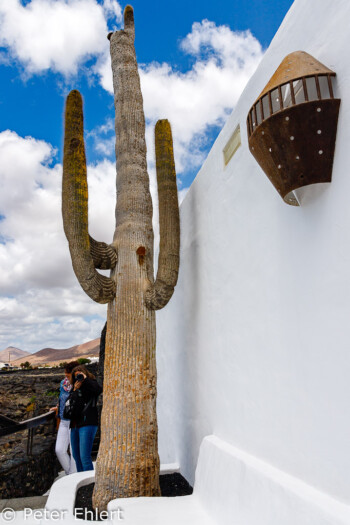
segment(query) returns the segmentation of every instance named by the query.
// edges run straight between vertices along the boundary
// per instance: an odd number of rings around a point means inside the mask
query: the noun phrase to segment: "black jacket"
[[[70,428],[79,428],[83,426],[94,425],[98,425],[97,397],[102,393],[102,388],[96,380],[86,377],[82,383],[81,387],[70,394],[72,396],[81,398],[81,410],[78,416],[70,421]]]

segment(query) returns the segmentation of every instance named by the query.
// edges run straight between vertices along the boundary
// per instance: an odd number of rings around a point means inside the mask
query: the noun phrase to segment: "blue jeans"
[[[91,457],[92,446],[97,430],[97,426],[88,425],[78,428],[71,428],[71,447],[73,456],[76,463],[77,471],[78,472],[93,470],[93,465]]]

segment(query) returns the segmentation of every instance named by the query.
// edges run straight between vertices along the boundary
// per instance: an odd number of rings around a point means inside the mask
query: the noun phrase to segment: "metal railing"
[[[55,421],[55,415],[54,411],[50,411],[41,415],[19,422],[17,422],[5,416],[0,414],[0,437],[13,434],[24,430],[28,430],[27,447],[27,455],[32,455],[33,439],[34,433],[34,429],[40,425],[49,423],[51,421]]]

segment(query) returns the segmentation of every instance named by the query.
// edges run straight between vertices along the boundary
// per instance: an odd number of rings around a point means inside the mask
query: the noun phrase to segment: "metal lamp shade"
[[[283,61],[252,107],[247,118],[248,139],[250,151],[286,203],[293,205],[299,205],[293,194],[293,190],[311,184],[331,181],[340,99],[334,99],[332,80],[335,74],[307,53],[299,51],[288,55]]]

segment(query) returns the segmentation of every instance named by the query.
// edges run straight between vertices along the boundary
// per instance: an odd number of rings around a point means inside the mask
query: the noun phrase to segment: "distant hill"
[[[7,363],[9,362],[9,358],[10,356],[11,363],[15,360],[26,357],[32,355],[29,352],[10,346],[5,349],[1,351],[0,352],[0,362],[4,362]]]
[[[44,348],[35,353],[31,354],[25,352],[25,356],[19,358],[15,360],[11,360],[11,364],[20,365],[23,361],[23,357],[32,365],[42,365],[46,364],[51,365],[55,365],[65,361],[70,361],[75,360],[81,357],[99,357],[99,348],[100,340],[99,338],[80,345],[76,345],[66,349],[62,349]]]

